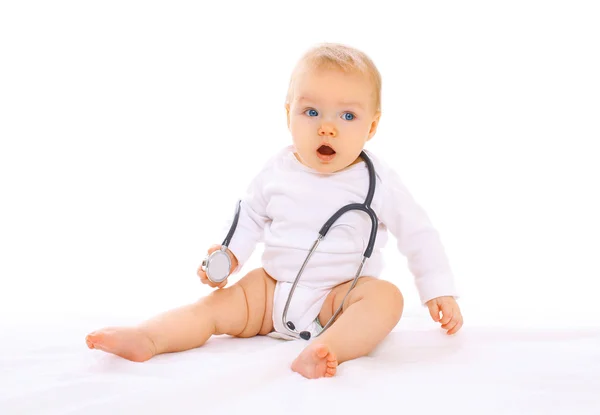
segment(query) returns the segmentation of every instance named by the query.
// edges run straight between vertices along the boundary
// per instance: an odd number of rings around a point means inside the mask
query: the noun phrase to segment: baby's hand
[[[443,297],[438,297],[431,300],[426,303],[428,307],[433,320],[442,324],[442,328],[446,330],[448,335],[456,333],[463,325],[463,318],[459,307],[454,297],[448,296],[441,296]],[[440,319],[440,310],[443,316]]]
[[[213,288],[222,288],[226,286],[228,280],[226,279],[220,283],[215,283],[209,280],[204,270],[203,271],[201,265],[198,269],[197,273],[200,278],[202,283],[206,284]],[[228,248],[226,251],[230,258],[231,262],[231,266],[230,273],[237,268],[238,264],[237,258],[233,254]],[[212,245],[208,250],[209,255],[215,251],[221,249],[221,245]]]

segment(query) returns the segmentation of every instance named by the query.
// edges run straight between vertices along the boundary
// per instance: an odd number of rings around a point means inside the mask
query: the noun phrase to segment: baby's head
[[[380,119],[381,75],[369,57],[362,52],[350,47],[338,44],[326,43],[313,48],[304,54],[293,71],[286,100],[287,122],[291,132],[297,158],[304,164],[322,173],[330,173],[342,170],[356,161],[366,142],[374,136]]]

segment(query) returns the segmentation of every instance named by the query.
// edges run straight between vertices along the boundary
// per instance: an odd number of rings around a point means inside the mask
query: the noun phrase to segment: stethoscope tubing
[[[336,311],[322,329],[315,337],[320,336],[324,331],[332,325],[343,308],[344,303],[350,292],[355,286],[367,260],[371,255],[374,248],[377,233],[378,223],[377,216],[370,206],[374,195],[376,179],[373,163],[364,151],[360,153],[367,166],[369,174],[369,189],[364,203],[355,203],[346,205],[341,208],[329,218],[319,231],[319,235],[313,244],[298,273],[291,287],[282,315],[282,322],[284,327],[295,336],[308,340],[312,337],[308,331],[297,333],[295,326],[291,321],[287,321],[287,314],[294,292],[302,274],[309,260],[320,243],[337,220],[344,214],[352,210],[358,210],[367,214],[371,220],[371,230],[367,247],[353,281],[342,301]]]
[[[353,210],[358,210],[367,214],[371,220],[371,229],[368,243],[353,281],[337,310],[321,330],[315,337],[319,336],[332,325],[339,314],[342,310],[346,299],[351,291],[355,286],[367,260],[371,255],[375,244],[378,225],[378,221],[377,216],[370,206],[374,195],[376,180],[375,170],[372,162],[363,150],[360,155],[366,163],[369,175],[369,187],[364,203],[354,203],[343,206],[329,218],[319,231],[319,235],[313,244],[298,273],[293,283],[285,305],[282,317],[282,321],[285,328],[296,337],[299,337],[309,341],[311,336],[309,332],[305,331],[298,333],[294,325],[291,321],[287,321],[287,313],[295,290],[299,282],[301,276],[307,264],[321,242],[338,219],[344,214]],[[225,251],[229,245],[236,229],[240,215],[241,205],[241,199],[237,204],[234,219],[229,231],[222,244],[221,250],[225,256]],[[210,257],[204,261],[203,266],[206,265],[206,271],[208,278],[212,280],[210,275],[209,268]]]

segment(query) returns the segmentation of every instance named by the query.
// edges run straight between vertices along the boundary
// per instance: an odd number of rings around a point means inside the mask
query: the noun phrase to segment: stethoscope
[[[338,316],[349,293],[355,286],[367,260],[371,256],[376,239],[378,224],[377,216],[370,206],[374,195],[376,179],[373,163],[363,150],[360,155],[367,165],[369,176],[369,187],[365,202],[349,204],[339,209],[320,229],[318,237],[313,244],[294,281],[287,299],[282,316],[282,322],[293,337],[309,340],[311,336],[311,332],[305,331],[298,333],[293,322],[287,320],[287,314],[294,291],[309,260],[334,223],[344,214],[352,210],[364,211],[371,219],[371,228],[369,241],[353,281],[344,298],[333,315],[322,329],[315,337],[317,337],[330,327]],[[229,276],[231,265],[231,261],[226,251],[233,235],[239,219],[241,200],[236,207],[235,217],[228,233],[219,250],[212,252],[202,263],[202,268],[205,272],[209,280],[219,284]]]

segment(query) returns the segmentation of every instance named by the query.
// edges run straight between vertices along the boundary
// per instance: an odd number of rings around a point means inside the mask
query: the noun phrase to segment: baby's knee
[[[373,281],[373,291],[372,295],[384,311],[386,316],[389,317],[394,324],[398,322],[402,314],[404,303],[404,298],[399,288],[394,284],[388,281],[382,280]]]
[[[212,310],[217,311],[217,310],[221,311],[225,308],[227,308],[239,302],[239,297],[244,295],[243,290],[238,285],[234,285],[226,288],[216,289],[198,302],[208,305]]]

